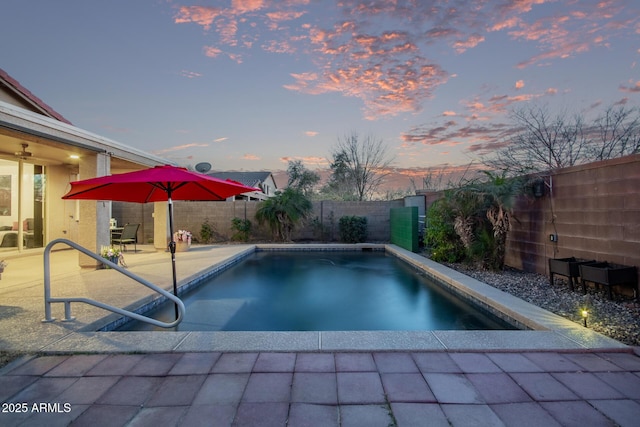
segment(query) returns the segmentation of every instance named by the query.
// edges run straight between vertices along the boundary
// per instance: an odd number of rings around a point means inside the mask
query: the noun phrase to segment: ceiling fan
[[[22,143],[21,146],[22,146],[22,150],[14,153],[15,156],[24,160],[28,158],[32,157],[33,153],[27,151],[28,145],[27,143]]]
[[[30,162],[35,162],[43,164],[61,164],[62,162],[58,160],[47,158],[40,157],[28,150],[29,144],[25,142],[20,142],[21,150],[12,152],[6,152],[0,151],[0,158],[8,160],[14,160],[18,159]]]

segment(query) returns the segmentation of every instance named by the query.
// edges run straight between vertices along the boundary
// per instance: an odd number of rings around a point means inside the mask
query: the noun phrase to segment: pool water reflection
[[[312,251],[272,252],[255,252],[239,263],[222,272],[182,297],[186,307],[185,319],[173,330],[186,331],[319,331],[360,330],[466,330],[515,329],[502,321],[482,312],[431,282],[402,260],[382,252]],[[164,321],[170,321],[174,315],[173,305],[168,304],[150,315]],[[167,330],[138,322],[130,322],[118,330]]]

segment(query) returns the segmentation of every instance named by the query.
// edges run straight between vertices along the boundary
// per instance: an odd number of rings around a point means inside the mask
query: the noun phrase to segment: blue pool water
[[[186,307],[185,319],[173,330],[188,331],[311,331],[344,330],[459,330],[514,329],[503,322],[480,311],[434,284],[400,259],[382,252],[257,252],[221,273],[182,297]],[[149,315],[164,321],[174,320],[174,309],[171,303]],[[118,330],[167,330],[139,322],[131,322]]]

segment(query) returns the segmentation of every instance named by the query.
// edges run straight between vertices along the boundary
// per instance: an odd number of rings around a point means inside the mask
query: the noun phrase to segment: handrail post
[[[45,249],[43,259],[44,257],[44,291],[45,313],[45,319],[42,320],[42,322],[52,322],[56,319],[52,317],[51,312],[51,307],[50,276],[50,250],[53,245],[52,241]]]
[[[72,321],[76,318],[71,315],[71,301],[65,301],[64,303],[65,309],[64,307],[65,313],[65,317],[64,321]]]

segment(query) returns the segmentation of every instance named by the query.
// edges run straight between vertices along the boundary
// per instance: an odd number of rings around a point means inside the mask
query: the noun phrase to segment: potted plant
[[[117,265],[120,261],[124,266],[124,260],[120,258],[122,258],[121,252],[119,248],[115,248],[111,246],[102,246],[101,251],[101,256],[106,259],[107,259]],[[107,269],[111,268],[103,263],[103,268]]]
[[[186,251],[190,249],[192,238],[192,232],[185,230],[179,230],[174,233],[174,240],[176,244],[176,251],[179,252]]]
[[[550,258],[549,261],[550,284],[553,286],[555,274],[567,277],[569,280],[570,289],[573,291],[578,279],[580,275],[579,265],[586,264],[595,263],[595,260],[591,260],[581,259],[573,257],[567,258]]]
[[[604,261],[580,265],[580,273],[583,284],[583,291],[586,292],[586,288],[583,282],[591,282],[597,285],[602,285],[607,286],[608,294],[608,298],[612,300],[612,287],[619,285],[629,286],[633,290],[635,298],[638,298],[638,276],[637,267],[633,266],[627,266]]]
[[[0,280],[2,277],[2,273],[3,273],[6,266],[8,265],[6,261],[4,260],[0,260]]]

